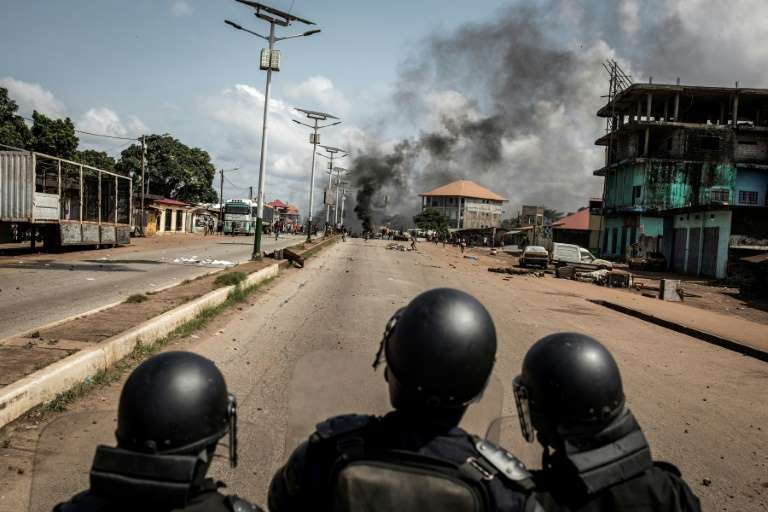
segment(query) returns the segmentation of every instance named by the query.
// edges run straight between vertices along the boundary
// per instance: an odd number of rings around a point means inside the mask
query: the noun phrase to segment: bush
[[[215,280],[214,283],[219,286],[226,286],[237,285],[241,283],[246,279],[247,275],[243,272],[236,271],[234,272],[230,272],[219,275]]]
[[[133,294],[128,297],[125,301],[127,303],[140,303],[144,302],[149,299],[146,295],[142,294]]]

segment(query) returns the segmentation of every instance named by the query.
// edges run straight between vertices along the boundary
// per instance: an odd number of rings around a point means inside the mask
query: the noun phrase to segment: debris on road
[[[477,260],[478,258],[477,256],[469,255],[465,255],[464,258],[467,259],[473,260]]]
[[[213,259],[209,258],[201,259],[196,256],[190,257],[181,257],[173,259],[173,263],[180,264],[190,265],[209,266],[222,266],[226,267],[233,266],[236,264],[234,262],[227,260],[221,260]]]
[[[401,244],[391,243],[386,246],[387,250],[396,250],[405,252],[406,251],[406,247]]]
[[[488,270],[490,272],[501,273],[513,275],[532,275],[536,277],[544,277],[544,272],[527,269],[512,267],[489,267]]]

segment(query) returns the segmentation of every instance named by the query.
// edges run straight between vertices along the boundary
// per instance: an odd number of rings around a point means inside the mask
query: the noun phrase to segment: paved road
[[[180,282],[226,266],[225,262],[238,262],[249,259],[252,251],[252,240],[246,237],[179,237],[174,240],[146,239],[135,240],[133,245],[119,248],[46,255],[0,257],[0,339],[55,321],[125,299],[132,294],[145,292]],[[295,244],[301,238],[283,235],[277,242],[271,237],[264,239],[263,243],[266,250]],[[202,264],[183,261],[194,257],[211,260]]]
[[[370,366],[385,324],[392,312],[419,292],[438,286],[461,287],[486,303],[497,325],[499,345],[494,381],[481,409],[469,422],[477,431],[498,404],[504,414],[514,415],[514,403],[509,386],[528,347],[538,338],[554,331],[571,330],[585,332],[603,340],[616,357],[623,372],[629,404],[647,433],[655,456],[678,464],[708,510],[765,511],[768,494],[765,384],[768,380],[768,365],[590,303],[576,293],[564,293],[548,284],[549,278],[517,277],[506,279],[448,250],[421,246],[419,253],[387,251],[384,243],[355,239],[339,244],[308,261],[306,269],[290,271],[240,311],[234,311],[191,339],[173,346],[193,349],[217,361],[239,399],[242,464],[233,473],[217,463],[215,473],[229,480],[231,491],[264,503],[269,479],[296,441],[318,418],[334,412],[374,412],[387,409],[383,372],[374,373]],[[87,416],[53,423],[66,426],[61,434],[48,430],[46,452],[37,470],[36,496],[52,495],[78,479],[85,481],[95,439],[111,440],[115,420],[97,421]],[[19,477],[13,470],[0,475],[0,508],[22,503],[29,492],[30,455],[33,436],[20,427],[22,440],[0,453],[0,457],[12,457],[27,471]],[[72,411],[114,410],[120,387],[119,382],[78,403]],[[502,443],[536,466],[536,451],[522,442],[513,416],[500,435]]]

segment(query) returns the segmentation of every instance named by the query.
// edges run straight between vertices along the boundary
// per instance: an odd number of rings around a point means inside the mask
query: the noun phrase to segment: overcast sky
[[[549,21],[549,43],[583,55],[584,84],[569,101],[556,101],[540,115],[549,121],[546,134],[521,134],[519,139],[505,141],[506,165],[515,167],[515,158],[526,158],[535,172],[562,174],[564,181],[581,184],[559,204],[547,205],[571,211],[601,191],[601,181],[590,174],[600,163],[603,153],[591,143],[600,136],[600,121],[593,117],[606,84],[598,63],[605,58],[616,58],[640,80],[671,81],[681,75],[683,82],[731,85],[738,79],[744,87],[767,87],[768,45],[760,44],[768,34],[768,3],[764,0],[538,0],[534,1],[438,0],[377,2],[357,0],[270,0],[270,4],[316,22],[322,34],[282,42],[282,71],[274,75],[270,127],[267,197],[287,200],[306,210],[311,149],[306,131],[290,122],[292,106],[329,111],[344,119],[343,125],[322,131],[322,143],[353,148],[373,141],[386,147],[400,138],[435,129],[434,117],[463,102],[482,111],[483,97],[472,98],[473,84],[455,84],[435,79],[423,93],[427,114],[417,116],[392,98],[402,83],[402,65],[423,52],[426,44],[437,37],[452,38],[467,22],[482,27],[503,15],[513,17],[517,7],[534,5]],[[267,25],[253,16],[251,9],[232,0],[4,0],[0,22],[0,86],[7,87],[25,115],[36,109],[50,116],[70,116],[79,129],[122,136],[136,136],[143,133],[170,133],[186,144],[207,149],[217,167],[242,167],[225,187],[225,198],[244,197],[250,184],[256,188],[265,74],[256,65],[264,41],[224,25],[225,17],[262,33]],[[517,201],[551,201],[554,193],[507,181],[498,172],[482,183]],[[581,157],[547,161],[544,157],[557,148],[530,148],[537,142],[551,144],[553,132]],[[119,154],[125,143],[81,136],[81,145]],[[303,31],[306,27],[298,25],[281,30],[282,35]],[[493,53],[478,52],[473,58],[494,59]],[[561,132],[551,131],[559,122]]]

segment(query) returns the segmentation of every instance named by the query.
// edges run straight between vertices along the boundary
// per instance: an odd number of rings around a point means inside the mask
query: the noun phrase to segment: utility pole
[[[222,233],[223,235],[224,217],[224,204],[223,191],[224,175],[225,169],[221,168],[219,172],[220,172],[220,194],[219,198],[220,204],[220,216],[219,220],[222,227]],[[226,171],[231,172],[235,171],[239,169],[239,167],[235,167]]]
[[[253,186],[249,186],[249,200],[252,201],[253,197]]]
[[[145,230],[146,226],[145,214],[146,212],[145,198],[146,188],[145,176],[146,160],[146,147],[145,136],[140,137],[141,149],[141,187],[142,185],[141,194],[141,232],[143,236],[146,236]]]
[[[224,216],[223,209],[224,209],[223,192],[224,170],[220,168],[220,193],[219,197],[220,207],[220,221],[223,225],[224,220]]]
[[[338,226],[339,220],[338,213],[339,215],[339,207],[338,209],[339,201],[339,190],[342,183],[341,180],[341,174],[347,172],[347,170],[339,167],[335,169],[337,174],[335,195],[334,208],[334,227]]]
[[[313,146],[312,153],[312,158],[309,193],[309,206],[307,218],[307,242],[311,242],[311,234],[314,204],[314,189],[315,167],[315,157],[317,150],[317,146],[320,142],[318,130],[324,128],[340,124],[340,121],[320,126],[318,122],[330,119],[339,119],[336,117],[327,113],[307,110],[296,108],[294,109],[305,114],[310,119],[314,121],[313,126],[294,119],[293,121],[298,124],[311,128],[313,132],[310,136],[310,142]]]
[[[261,241],[263,217],[263,199],[265,190],[268,120],[268,108],[270,99],[272,71],[280,71],[280,52],[274,49],[274,44],[279,41],[292,38],[308,36],[319,33],[319,29],[310,30],[300,34],[284,37],[275,37],[275,25],[286,27],[295,21],[308,25],[315,25],[311,21],[304,19],[257,2],[246,0],[236,0],[255,9],[255,16],[269,23],[269,36],[265,36],[247,29],[229,20],[224,20],[227,24],[238,30],[244,31],[268,41],[268,49],[261,49],[260,69],[267,71],[263,114],[261,149],[259,169],[257,215],[252,256],[254,260],[261,259]]]

